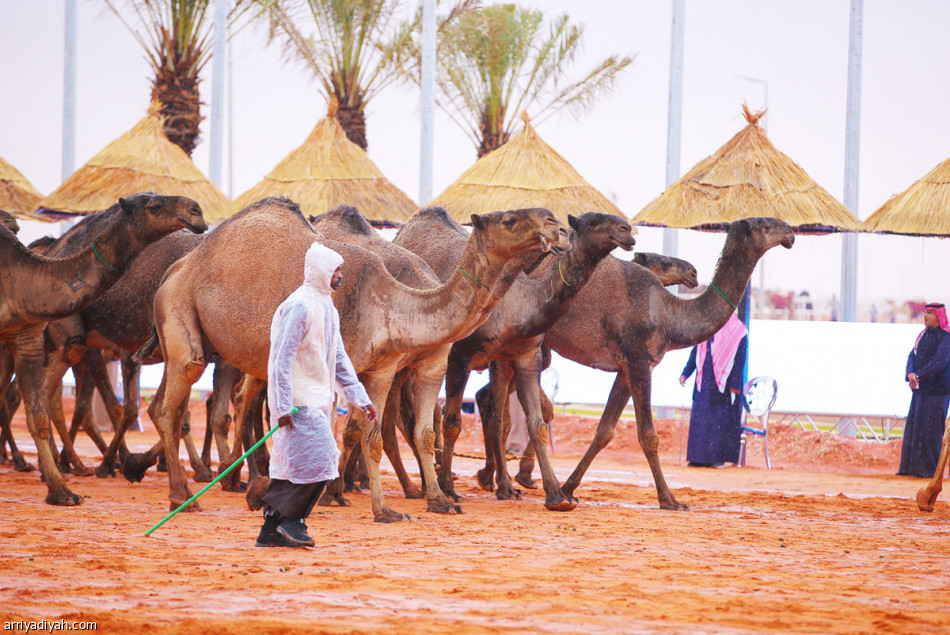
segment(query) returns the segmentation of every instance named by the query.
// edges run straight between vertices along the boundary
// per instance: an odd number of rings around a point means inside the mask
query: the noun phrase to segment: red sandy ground
[[[412,523],[374,524],[367,494],[350,494],[351,508],[317,508],[308,525],[318,544],[314,550],[253,548],[261,516],[247,510],[243,496],[212,489],[201,498],[202,512],[178,515],[147,539],[143,533],[167,514],[167,478],[151,470],[142,483],[72,476],[69,486],[87,499],[76,509],[44,505],[45,490],[36,471],[24,475],[0,464],[3,554],[0,560],[0,620],[96,621],[99,632],[267,633],[310,632],[611,632],[794,632],[798,633],[943,632],[950,617],[950,509],[944,496],[932,514],[919,513],[912,497],[925,480],[894,476],[900,443],[861,442],[777,425],[772,438],[773,470],[765,470],[758,440],[752,443],[749,467],[706,470],[678,465],[679,422],[659,421],[663,470],[678,500],[691,506],[687,512],[660,511],[651,475],[631,427],[623,429],[595,463],[577,494],[581,504],[571,513],[547,512],[540,491],[528,491],[522,501],[500,502],[474,483],[478,460],[458,457],[455,468],[466,514],[450,517],[426,513],[424,501],[403,499],[390,467],[384,462],[383,484],[390,507],[412,515]],[[592,433],[594,420],[559,416],[555,423],[556,467],[561,481],[570,473]],[[143,410],[147,432],[129,434],[133,451],[145,450],[157,437]],[[36,455],[22,419],[13,430],[32,463]],[[95,447],[82,435],[77,446],[89,466],[98,464]],[[470,418],[458,448],[465,453],[477,453]]]

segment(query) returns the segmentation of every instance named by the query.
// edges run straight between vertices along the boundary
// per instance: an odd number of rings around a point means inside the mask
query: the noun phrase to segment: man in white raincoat
[[[270,462],[270,482],[263,498],[265,519],[255,546],[313,547],[314,541],[307,533],[305,522],[327,482],[337,477],[339,453],[331,425],[335,414],[334,387],[338,388],[345,400],[365,411],[370,421],[375,421],[377,414],[346,353],[340,336],[339,317],[330,295],[342,282],[341,266],[344,260],[338,253],[315,242],[308,250],[305,257],[304,283],[277,308],[271,326],[271,344],[268,366],[268,402],[272,421],[276,420],[280,429],[275,432]]]

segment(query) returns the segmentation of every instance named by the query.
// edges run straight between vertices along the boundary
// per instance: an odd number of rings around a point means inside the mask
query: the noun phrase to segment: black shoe
[[[307,534],[307,528],[302,519],[285,519],[278,525],[276,532],[287,539],[299,546],[313,547],[315,544],[314,540]]]
[[[280,547],[301,548],[305,548],[307,545],[298,544],[280,534],[275,531],[275,532],[268,536],[263,538],[259,536],[255,543],[255,547]]]

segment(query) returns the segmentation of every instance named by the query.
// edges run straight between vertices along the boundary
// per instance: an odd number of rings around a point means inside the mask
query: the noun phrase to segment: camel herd
[[[665,284],[697,285],[696,270],[683,260],[642,253],[629,262],[609,255],[615,248],[633,249],[632,227],[621,217],[596,213],[572,216],[566,227],[547,209],[523,209],[472,215],[470,232],[438,207],[419,211],[390,242],[383,239],[353,207],[342,206],[308,219],[290,199],[270,198],[253,203],[209,232],[198,204],[187,198],[140,192],[80,222],[61,237],[24,246],[16,239],[16,220],[0,211],[0,447],[18,469],[28,470],[8,425],[21,397],[50,505],[77,505],[83,500],[67,487],[63,474],[111,476],[118,462],[126,479],[136,480],[163,455],[167,457],[171,510],[191,499],[186,470],[176,458],[184,438],[196,481],[210,481],[210,435],[201,454],[189,434],[186,405],[193,385],[211,362],[215,365],[215,389],[210,401],[208,428],[216,443],[221,471],[238,459],[260,431],[262,391],[267,375],[269,328],[275,308],[302,282],[304,253],[317,240],[343,255],[343,286],[333,294],[346,350],[380,415],[372,424],[357,408],[348,413],[342,440],[341,477],[320,503],[345,505],[343,476],[352,453],[363,457],[376,522],[395,522],[407,517],[387,506],[378,467],[385,450],[407,497],[426,498],[429,512],[451,514],[463,512],[452,478],[453,451],[461,429],[462,392],[472,370],[490,368],[490,384],[478,395],[488,455],[477,481],[501,499],[521,497],[505,467],[506,405],[512,388],[526,413],[531,445],[514,480],[525,487],[536,487],[531,475],[536,457],[548,510],[570,511],[577,505],[576,491],[596,455],[613,437],[621,411],[633,396],[639,441],[652,470],[661,509],[685,509],[668,488],[659,462],[650,402],[652,370],[669,350],[693,346],[714,334],[731,315],[760,257],[774,246],[792,247],[795,235],[784,221],[766,218],[744,219],[731,224],[711,285],[695,299],[680,299],[663,288]],[[567,358],[617,375],[588,451],[565,483],[558,483],[548,454],[547,425],[553,410],[538,381],[552,350]],[[122,436],[138,415],[137,373],[142,363],[164,362],[164,376],[148,412],[162,440],[144,454],[128,454]],[[95,386],[104,394],[117,433],[107,444],[90,423],[89,399]],[[112,393],[104,368],[102,349],[121,355],[126,393],[123,407]],[[94,471],[82,463],[71,443],[79,428],[87,430],[104,456]],[[77,404],[71,428],[67,428],[60,400],[63,373],[72,366],[77,382]],[[399,458],[396,429],[408,439],[422,474],[421,488],[412,482]],[[249,460],[250,476],[266,477],[266,460]],[[221,483],[230,491],[242,490],[238,468]],[[447,398],[440,413],[436,401],[444,380]],[[234,428],[231,445],[228,440],[232,405]],[[61,448],[53,441],[52,426],[59,432]]]

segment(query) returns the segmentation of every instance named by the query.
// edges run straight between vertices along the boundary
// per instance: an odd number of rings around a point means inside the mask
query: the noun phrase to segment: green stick
[[[262,444],[275,432],[279,429],[279,426],[275,426],[265,435],[222,473],[187,501],[181,505],[144,534],[148,536],[177,514],[183,509],[194,501],[209,489],[217,483],[235,467],[241,464],[242,461]]]

